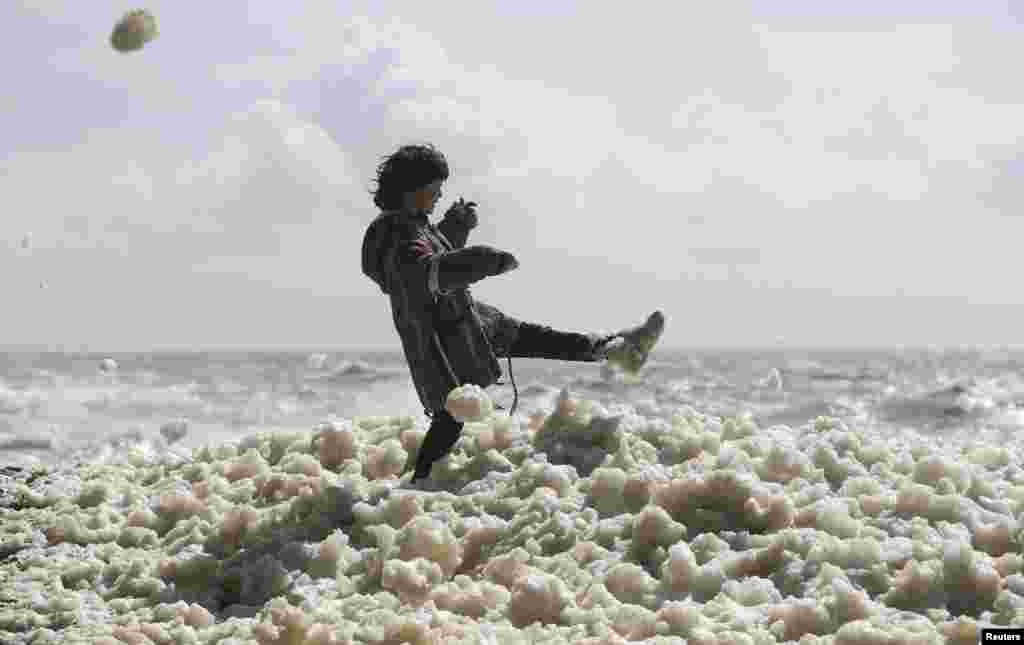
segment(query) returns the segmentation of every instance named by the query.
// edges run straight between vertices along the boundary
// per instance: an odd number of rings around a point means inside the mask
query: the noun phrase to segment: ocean
[[[400,351],[318,351],[314,352],[240,351],[128,353],[74,353],[10,352],[0,355],[0,465],[48,465],[71,459],[81,462],[117,462],[129,449],[187,451],[205,445],[232,441],[265,430],[310,430],[321,421],[362,416],[414,416],[418,426],[427,424]],[[822,415],[842,419],[851,426],[938,433],[969,433],[1003,443],[1024,424],[1024,350],[863,350],[656,350],[637,379],[626,379],[596,364],[513,358],[511,371],[518,389],[517,415],[551,411],[563,387],[575,397],[649,416],[664,416],[684,406],[712,416],[750,416],[761,429],[781,424],[795,428]],[[514,394],[503,359],[504,383],[488,389],[495,403],[510,408]]]

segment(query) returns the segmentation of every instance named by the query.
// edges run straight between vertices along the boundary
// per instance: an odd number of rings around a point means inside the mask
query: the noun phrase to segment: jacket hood
[[[383,267],[386,244],[391,237],[393,217],[388,213],[383,213],[370,224],[365,233],[362,245],[362,272],[376,283],[384,294],[389,293],[386,277],[386,273]]]
[[[395,228],[399,221],[400,213],[396,211],[384,211],[373,220],[364,235],[361,258],[362,272],[376,283],[384,294],[389,294],[388,274],[384,265],[389,248],[389,244],[394,240]],[[428,221],[426,215],[419,214],[410,216],[412,220],[422,219],[424,222]]]

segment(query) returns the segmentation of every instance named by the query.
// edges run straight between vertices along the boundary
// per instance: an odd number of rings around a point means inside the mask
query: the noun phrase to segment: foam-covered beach
[[[802,643],[839,645],[977,643],[982,626],[1024,626],[1024,580],[1019,525],[1024,496],[1021,445],[1004,430],[979,425],[974,433],[942,434],[900,430],[823,416],[798,425],[760,425],[749,416],[720,417],[664,398],[585,397],[568,391],[525,413],[496,412],[483,422],[469,423],[454,453],[433,468],[433,492],[402,490],[396,478],[425,435],[424,420],[411,416],[334,417],[302,430],[268,430],[183,453],[152,437],[124,451],[124,459],[0,469],[0,643],[428,644],[500,644],[649,645]]]

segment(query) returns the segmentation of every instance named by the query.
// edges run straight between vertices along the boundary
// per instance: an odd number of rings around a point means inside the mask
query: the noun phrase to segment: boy
[[[452,450],[463,428],[445,408],[448,393],[457,386],[470,383],[485,388],[496,383],[501,375],[499,356],[594,362],[606,359],[638,371],[664,328],[664,316],[656,310],[643,325],[609,336],[558,331],[538,324],[521,322],[470,296],[469,285],[485,278],[503,274],[519,267],[514,255],[485,245],[465,246],[469,231],[477,225],[476,204],[460,199],[449,208],[438,226],[427,221],[442,193],[442,186],[450,172],[444,155],[431,146],[408,145],[389,156],[378,166],[374,202],[382,211],[365,232],[362,248],[362,270],[390,297],[392,316],[419,397],[432,421],[419,452],[411,482],[429,476],[432,464]]]

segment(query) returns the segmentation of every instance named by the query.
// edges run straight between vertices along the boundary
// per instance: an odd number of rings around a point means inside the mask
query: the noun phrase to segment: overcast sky
[[[0,284],[4,290],[0,343],[117,350],[162,347],[399,347],[386,298],[359,270],[361,235],[376,213],[368,193],[379,159],[403,143],[431,141],[446,153],[453,173],[437,216],[460,194],[479,203],[480,224],[469,240],[512,251],[521,268],[473,287],[474,295],[518,317],[570,330],[610,330],[637,323],[656,307],[668,314],[665,347],[1019,344],[1024,312],[1020,259],[1024,236],[1024,83],[1024,14],[1017,0],[762,0],[701,2],[528,2],[150,1],[162,35],[141,52],[119,55],[108,46],[111,27],[131,5],[97,0],[9,0],[0,4],[4,82],[0,90]]]

